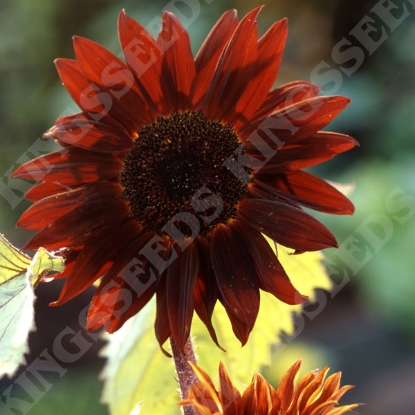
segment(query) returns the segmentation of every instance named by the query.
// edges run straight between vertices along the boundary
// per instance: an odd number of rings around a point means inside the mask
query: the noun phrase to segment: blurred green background
[[[318,216],[333,230],[341,245],[340,251],[327,252],[333,279],[339,285],[348,281],[334,296],[324,293],[319,305],[310,308],[298,325],[304,327],[283,352],[275,355],[275,367],[267,370],[269,376],[278,380],[278,370],[285,370],[296,358],[303,357],[307,369],[328,365],[344,373],[344,382],[356,384],[356,389],[346,395],[345,402],[367,402],[371,406],[358,408],[359,413],[412,415],[415,404],[415,303],[413,299],[415,294],[413,241],[415,234],[415,163],[415,87],[415,11],[408,1],[395,0],[396,8],[390,12],[398,19],[407,10],[408,17],[394,27],[380,20],[372,10],[376,5],[393,6],[391,1],[347,0],[328,1],[318,0],[264,1],[238,0],[149,1],[141,0],[41,0],[2,0],[0,7],[0,186],[7,187],[8,177],[26,151],[58,117],[77,110],[59,81],[53,63],[55,57],[74,57],[70,37],[75,34],[98,41],[116,54],[120,51],[117,38],[116,23],[118,12],[123,8],[145,26],[161,15],[162,10],[179,11],[190,20],[193,12],[188,5],[200,6],[200,14],[188,28],[195,53],[209,30],[221,14],[230,8],[236,8],[240,17],[257,5],[266,4],[259,18],[260,34],[275,21],[285,16],[289,17],[289,38],[277,84],[299,79],[309,80],[316,68],[325,60],[326,71],[337,76],[339,89],[335,92],[333,83],[322,84],[328,91],[351,97],[354,102],[331,124],[330,129],[352,135],[360,141],[361,147],[339,157],[316,170],[322,177],[339,182],[354,182],[356,187],[351,197],[357,207],[354,217]],[[96,380],[103,363],[96,355],[102,344],[95,344],[80,361],[67,367],[67,375],[48,379],[53,388],[31,409],[30,414],[107,414],[106,407],[97,405],[102,385]],[[89,293],[59,308],[49,308],[45,304],[56,299],[61,285],[54,283],[37,289],[37,332],[31,335],[32,359],[52,344],[57,333],[65,326],[76,327],[79,311],[88,303]],[[0,195],[0,230],[17,246],[21,246],[31,237],[29,232],[15,229],[14,224],[29,204],[18,197],[14,201]],[[370,54],[350,32],[368,17],[373,42],[378,42],[383,32],[386,40]],[[340,60],[332,48],[343,39],[346,48],[354,46],[363,51],[363,60],[358,64],[352,59]],[[9,381],[5,378],[0,382],[1,390],[7,389]],[[346,260],[347,252],[354,257],[354,262]]]

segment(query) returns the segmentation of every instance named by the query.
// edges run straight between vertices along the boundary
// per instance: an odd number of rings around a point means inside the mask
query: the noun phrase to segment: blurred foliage
[[[81,369],[75,370],[71,369],[60,378],[47,378],[49,383],[52,387],[46,397],[42,399],[29,411],[29,415],[52,415],[56,414],[63,415],[83,414],[94,415],[108,415],[108,411],[106,406],[100,402],[100,398],[102,390],[102,384],[97,381],[98,375],[98,370],[90,369],[89,370]]]

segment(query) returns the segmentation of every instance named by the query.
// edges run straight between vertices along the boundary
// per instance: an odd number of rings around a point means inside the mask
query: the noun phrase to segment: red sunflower
[[[160,34],[155,40],[140,24],[121,12],[118,23],[119,36],[125,63],[97,43],[80,37],[73,38],[76,60],[58,59],[56,64],[61,80],[82,112],[60,118],[45,135],[63,146],[61,150],[37,158],[16,169],[15,177],[40,181],[26,193],[26,198],[35,203],[19,218],[18,226],[39,231],[25,248],[67,249],[66,269],[54,278],[68,278],[55,306],[65,303],[102,278],[92,301],[87,318],[87,329],[95,330],[102,326],[113,333],[157,294],[156,337],[162,345],[170,336],[181,349],[189,336],[193,312],[197,313],[217,343],[211,319],[215,303],[219,300],[227,311],[236,337],[245,344],[254,325],[260,302],[260,290],[268,291],[287,304],[299,304],[307,299],[295,289],[263,235],[300,253],[338,246],[329,230],[303,210],[302,206],[331,214],[352,214],[352,203],[326,182],[300,169],[326,161],[358,144],[353,138],[342,134],[319,131],[347,106],[349,98],[317,96],[321,88],[309,82],[298,81],[271,89],[277,76],[287,34],[287,20],[276,22],[259,40],[257,36],[257,17],[261,8],[256,8],[238,22],[235,10],[226,12],[212,29],[195,58],[192,54],[188,34],[174,14],[164,12]]]

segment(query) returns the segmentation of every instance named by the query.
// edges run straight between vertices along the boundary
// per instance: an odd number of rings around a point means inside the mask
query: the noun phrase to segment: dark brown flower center
[[[231,126],[208,120],[203,113],[186,112],[158,118],[156,122],[142,127],[132,149],[126,155],[120,181],[123,188],[123,197],[128,202],[132,216],[146,228],[161,234],[165,226],[170,220],[183,214],[185,219],[176,225],[184,235],[188,236],[192,234],[186,219],[192,214],[199,223],[199,233],[205,236],[219,224],[235,217],[237,204],[247,193],[247,183],[240,179],[224,164],[241,145],[235,132]],[[249,168],[243,167],[247,174],[251,174]]]

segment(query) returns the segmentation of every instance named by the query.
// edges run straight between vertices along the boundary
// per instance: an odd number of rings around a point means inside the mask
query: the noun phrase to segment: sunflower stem
[[[170,341],[172,350],[173,358],[180,387],[180,392],[182,400],[188,398],[188,392],[191,385],[197,381],[197,378],[190,365],[189,366],[189,362],[196,364],[196,357],[194,352],[193,343],[189,335],[189,337],[184,347],[183,351],[179,348],[172,337],[170,337]],[[184,415],[196,415],[192,408],[189,406],[184,406],[183,411]]]

